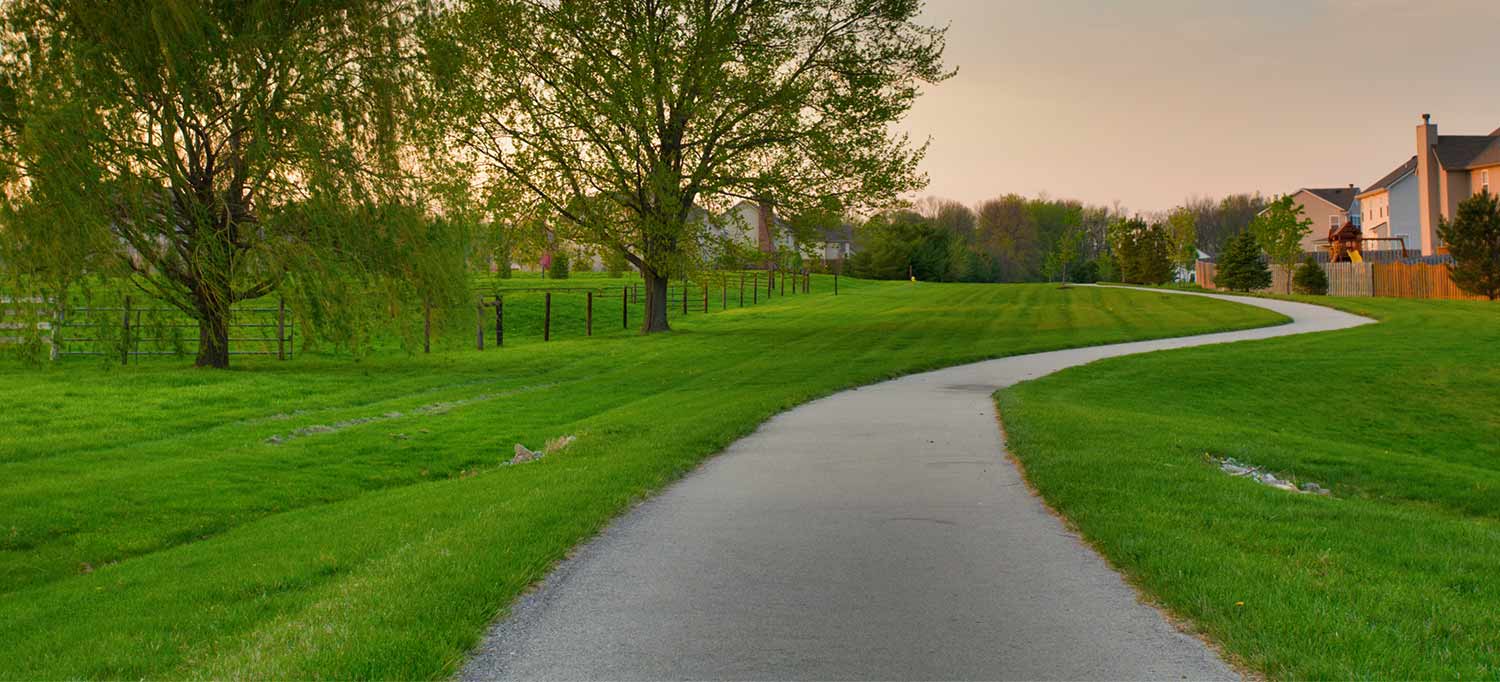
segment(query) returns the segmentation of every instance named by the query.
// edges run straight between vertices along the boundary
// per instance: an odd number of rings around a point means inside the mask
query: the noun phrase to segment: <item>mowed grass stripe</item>
[[[1500,343],[1500,307],[1484,303],[1382,299],[1317,299],[1383,321],[1349,330],[1119,358],[1068,370],[1002,391],[999,402],[1010,448],[1044,497],[1147,593],[1200,628],[1246,665],[1275,679],[1493,679],[1500,675],[1500,366],[1493,360]],[[1290,494],[1220,472],[1207,456],[1226,456],[1334,490],[1335,498]]]
[[[285,410],[278,393],[263,393],[255,370],[217,373],[153,366],[105,371],[80,365],[68,383],[76,388],[130,380],[171,406],[178,372],[227,393],[243,387],[263,404],[234,410],[241,427],[199,429],[134,451],[117,449],[105,462],[79,454],[77,470],[51,469],[43,493],[20,495],[13,478],[0,488],[6,507],[50,509],[71,520],[51,535],[52,514],[28,512],[26,527],[11,523],[4,559],[13,588],[0,594],[0,677],[436,677],[449,673],[495,614],[569,550],[635,501],[682,475],[777,412],[836,390],[907,372],[1013,353],[1117,340],[1123,335],[1110,315],[1091,309],[1110,305],[1157,336],[1275,323],[1281,318],[1254,308],[1181,297],[1074,287],[842,283],[845,296],[788,296],[744,312],[690,315],[673,335],[521,345],[498,352],[452,352],[419,359],[393,354],[371,357],[349,372],[330,360],[303,368],[331,391],[298,396],[297,404],[331,415],[350,412],[338,402],[364,388],[381,395],[381,373],[430,378],[387,394],[382,408],[416,385],[424,392],[450,380],[455,396],[491,391],[475,378],[489,376],[498,387],[567,376],[576,379],[503,400],[476,402],[421,420],[382,422],[270,445],[260,441],[265,417]],[[521,467],[500,467],[517,440],[532,446],[570,432],[581,437],[566,453]],[[6,389],[15,401],[35,400],[65,378],[52,371],[12,371]],[[172,462],[169,476],[128,476],[157,458]],[[1058,327],[1062,307],[1076,309],[1071,326]],[[119,445],[106,434],[94,434],[101,449]],[[185,401],[175,409],[200,412],[205,405]],[[100,466],[126,473],[92,478]],[[19,538],[45,539],[23,550]]]

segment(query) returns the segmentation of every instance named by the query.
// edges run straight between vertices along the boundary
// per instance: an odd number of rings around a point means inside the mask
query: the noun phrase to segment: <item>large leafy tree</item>
[[[1197,238],[1197,218],[1194,212],[1184,207],[1179,207],[1169,214],[1166,221],[1166,227],[1171,244],[1171,251],[1173,264],[1191,271],[1198,257]]]
[[[1486,190],[1461,201],[1453,221],[1443,221],[1438,233],[1456,262],[1450,266],[1452,280],[1463,290],[1495,300],[1500,297],[1500,202]]]
[[[1171,240],[1166,227],[1159,223],[1149,224],[1139,218],[1119,219],[1109,229],[1113,251],[1119,262],[1121,279],[1127,283],[1150,284],[1161,284],[1171,280],[1173,273],[1171,258]]]
[[[976,240],[980,248],[992,257],[1000,272],[1000,280],[1007,282],[1033,281],[1039,277],[1039,268],[1042,257],[1042,244],[1035,216],[1027,199],[1019,195],[1010,194],[1002,197],[981,202],[977,207]]]
[[[944,80],[944,31],[917,24],[918,0],[467,0],[449,15],[444,30],[432,37],[435,80],[448,85],[453,110],[460,113],[453,140],[476,164],[477,176],[522,187],[557,213],[560,232],[571,239],[618,251],[640,270],[648,286],[642,333],[666,330],[666,279],[686,269],[715,232],[709,221],[694,219],[696,206],[721,207],[741,197],[772,204],[785,216],[835,207],[839,213],[893,206],[898,196],[926,184],[915,168],[924,151],[890,129],[912,105],[921,84]]]
[[[344,287],[345,301],[358,300],[343,273],[379,273],[404,282],[451,280],[452,263],[433,249],[462,258],[464,247],[450,231],[460,220],[431,220],[430,200],[414,181],[427,162],[416,152],[421,112],[414,26],[425,17],[420,0],[9,0],[0,11],[3,30],[0,65],[0,153],[6,197],[3,233],[12,266],[59,278],[82,271],[120,268],[141,288],[198,320],[200,366],[227,367],[230,313],[233,303],[271,293],[293,276],[299,284]]]
[[[1287,293],[1291,294],[1291,282],[1293,270],[1303,254],[1301,241],[1310,232],[1312,221],[1304,215],[1302,207],[1296,203],[1290,194],[1273,200],[1251,223],[1249,229],[1254,235],[1257,243],[1265,252],[1271,261],[1281,266],[1287,274]]]

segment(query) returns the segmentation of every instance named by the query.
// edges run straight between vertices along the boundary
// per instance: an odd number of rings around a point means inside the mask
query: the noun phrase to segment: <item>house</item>
[[[1417,182],[1421,248],[1423,255],[1432,255],[1444,251],[1437,230],[1442,221],[1452,219],[1460,202],[1472,195],[1485,191],[1491,192],[1491,177],[1500,182],[1500,128],[1486,135],[1440,135],[1429,114],[1423,114],[1423,123],[1416,129]]]
[[[1445,253],[1438,230],[1443,221],[1452,219],[1460,202],[1472,195],[1485,191],[1495,192],[1491,183],[1500,181],[1500,128],[1485,135],[1440,135],[1429,114],[1423,114],[1415,136],[1415,155],[1358,196],[1364,219],[1364,237],[1405,237],[1407,248],[1427,256]],[[1398,244],[1390,243],[1379,248],[1398,248]]]
[[[842,222],[837,228],[823,228],[819,229],[820,245],[819,254],[825,265],[834,266],[849,258],[854,252],[854,245],[853,241],[854,229],[852,224]]]
[[[740,243],[756,247],[761,253],[771,254],[780,249],[794,248],[795,244],[785,222],[775,212],[770,203],[741,200],[720,216],[720,223],[731,238]]]
[[[1346,187],[1332,188],[1303,188],[1292,194],[1294,203],[1302,209],[1302,215],[1312,221],[1312,227],[1302,240],[1302,251],[1307,252],[1315,252],[1326,248],[1328,234],[1340,228],[1353,219],[1353,205],[1359,190],[1352,184]]]
[[[1414,156],[1368,187],[1357,196],[1358,212],[1362,217],[1363,238],[1381,240],[1365,244],[1364,250],[1399,250],[1403,246],[1415,253],[1421,249],[1421,228],[1417,174],[1418,157]]]

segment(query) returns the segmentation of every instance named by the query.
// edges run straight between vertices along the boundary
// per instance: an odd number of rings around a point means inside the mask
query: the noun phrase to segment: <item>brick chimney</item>
[[[757,230],[758,248],[762,253],[771,254],[775,253],[775,245],[773,240],[774,230],[774,211],[772,202],[768,199],[762,199],[757,202],[758,213],[757,218]]]
[[[1436,147],[1439,139],[1437,125],[1432,123],[1430,114],[1422,114],[1423,123],[1416,128],[1416,138],[1417,176],[1419,196],[1420,238],[1421,251],[1425,255],[1433,255],[1436,244],[1436,232],[1441,220],[1441,190],[1440,179],[1441,169],[1436,153]]]

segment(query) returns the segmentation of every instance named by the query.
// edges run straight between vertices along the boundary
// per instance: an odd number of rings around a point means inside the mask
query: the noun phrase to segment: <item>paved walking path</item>
[[[1370,320],[1317,306],[1261,299],[1229,298],[1284,313],[1295,322],[1271,328],[1015,356],[916,375],[833,395],[779,415],[675,485],[621,518],[515,605],[511,618],[496,625],[462,673],[464,679],[1230,679],[1237,677],[1205,644],[1174,629],[1033,497],[1004,453],[991,393],[1012,384],[1108,356],[1351,327]]]

